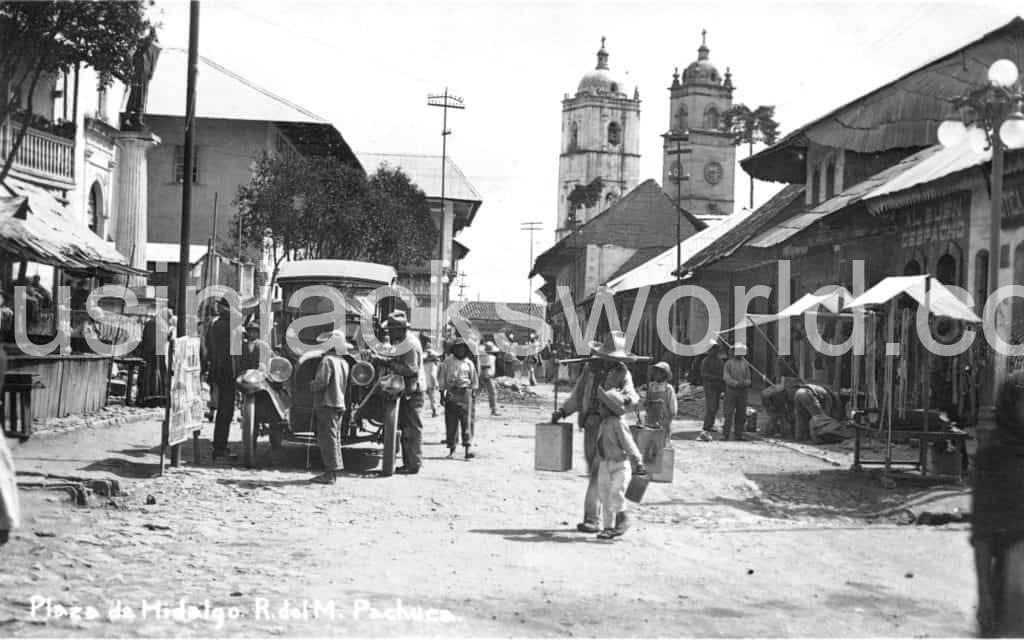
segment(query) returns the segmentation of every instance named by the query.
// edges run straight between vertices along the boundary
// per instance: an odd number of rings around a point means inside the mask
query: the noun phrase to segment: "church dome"
[[[605,39],[603,36],[601,47],[597,53],[597,65],[595,69],[587,73],[582,77],[578,86],[577,93],[605,95],[620,95],[624,97],[628,96],[628,78],[611,72],[608,66],[608,54],[605,48]]]
[[[722,78],[717,69],[709,60],[709,49],[706,45],[706,31],[701,33],[704,39],[701,46],[698,49],[698,59],[690,64],[683,72],[683,84],[709,84],[720,85],[722,82]]]

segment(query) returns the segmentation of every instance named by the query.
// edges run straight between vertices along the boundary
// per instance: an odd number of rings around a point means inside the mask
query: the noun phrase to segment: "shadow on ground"
[[[858,473],[844,470],[824,469],[817,472],[771,473],[747,473],[747,478],[756,484],[760,493],[750,498],[742,499],[717,497],[711,501],[770,518],[844,518],[883,522],[910,523],[918,513],[938,502],[960,499],[966,501],[970,493],[966,486],[931,481],[924,479],[908,479],[899,481],[895,488],[887,489],[880,483],[880,472]]]
[[[585,534],[573,529],[474,529],[469,532],[490,535],[502,536],[507,540],[515,542],[532,543],[546,542],[553,543],[569,543],[578,544],[582,542],[590,542],[604,545],[613,542],[600,540],[593,534]]]

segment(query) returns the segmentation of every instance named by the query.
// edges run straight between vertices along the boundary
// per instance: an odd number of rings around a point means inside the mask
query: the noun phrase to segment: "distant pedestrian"
[[[703,386],[705,398],[705,408],[704,421],[702,429],[705,434],[715,431],[714,424],[725,389],[724,372],[724,361],[726,357],[726,349],[722,345],[715,343],[701,361],[701,373],[700,380]]]
[[[494,380],[496,372],[496,357],[499,351],[496,345],[491,341],[486,341],[483,346],[483,352],[478,356],[480,386],[487,394],[492,417],[498,415],[496,400],[496,390]]]
[[[446,443],[449,449],[448,458],[454,457],[460,428],[466,460],[474,457],[471,448],[473,436],[473,429],[471,417],[475,392],[479,386],[477,370],[471,359],[469,346],[463,338],[455,339],[451,347],[452,354],[445,361],[440,370],[439,385],[443,401],[446,430]]]
[[[996,426],[992,436],[978,449],[973,485],[971,542],[974,548],[978,593],[977,617],[983,638],[1024,638],[1024,373],[1017,372],[1004,383],[999,392],[996,409]]]
[[[166,405],[169,385],[168,362],[168,344],[171,334],[171,327],[169,323],[171,312],[168,308],[159,308],[143,327],[141,347],[144,366],[137,403],[141,406],[153,407]]]
[[[751,373],[750,368],[745,359],[747,348],[744,344],[738,343],[734,346],[732,357],[725,362],[723,369],[723,377],[725,382],[723,435],[726,440],[732,439],[738,441],[742,441],[744,428],[746,422],[747,398],[751,382]]]
[[[651,367],[650,380],[648,385],[646,398],[647,408],[647,426],[654,426],[662,429],[664,433],[662,446],[670,445],[672,420],[676,415],[678,408],[676,393],[671,383],[672,374],[670,366],[665,362],[658,362]]]
[[[328,341],[336,341],[336,345],[322,355],[315,377],[310,384],[310,388],[313,393],[313,410],[316,435],[322,458],[324,470],[323,474],[312,479],[312,483],[335,484],[337,473],[342,468],[340,458],[340,444],[342,419],[346,408],[345,393],[349,370],[348,364],[343,357],[354,347],[348,344],[343,331],[336,329],[317,336],[317,341],[322,344]]]
[[[236,396],[236,387],[235,380],[239,373],[240,361],[241,356],[232,354],[232,344],[237,335],[239,348],[243,331],[242,326],[234,327],[232,317],[239,317],[238,311],[233,311],[228,299],[222,298],[216,302],[217,317],[208,329],[204,339],[206,347],[205,356],[208,364],[205,370],[211,387],[211,393],[216,393],[216,413],[213,440],[213,458],[231,458],[232,455],[228,448],[230,429],[235,410]]]
[[[527,347],[532,351],[524,356],[523,361],[527,376],[527,383],[531,386],[536,386],[537,382],[536,377],[536,370],[538,359],[537,355],[533,352],[537,350],[536,345],[532,344]]]
[[[425,395],[430,405],[432,417],[437,417],[437,408],[435,399],[438,388],[438,372],[442,355],[433,349],[427,349],[423,358],[424,386]]]

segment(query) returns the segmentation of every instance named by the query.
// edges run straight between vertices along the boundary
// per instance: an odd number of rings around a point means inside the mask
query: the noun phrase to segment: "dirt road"
[[[507,406],[501,418],[480,417],[477,460],[444,460],[441,419],[426,418],[424,471],[416,477],[344,477],[334,488],[308,484],[305,448],[291,446],[283,457],[271,457],[268,446],[260,446],[261,469],[204,465],[183,467],[156,479],[158,426],[143,424],[37,438],[14,450],[20,470],[87,473],[126,480],[131,496],[81,509],[54,493],[25,492],[26,526],[0,554],[0,637],[115,636],[286,636],[835,637],[971,636],[973,629],[974,586],[967,534],[963,527],[901,527],[897,510],[941,498],[958,504],[965,497],[961,488],[901,488],[890,492],[822,461],[772,444],[676,441],[676,479],[673,485],[651,485],[632,531],[621,541],[605,542],[576,532],[585,484],[579,433],[573,473],[536,472],[533,468],[533,424],[550,414],[550,388],[541,387],[536,406]],[[67,615],[77,605],[80,619]]]

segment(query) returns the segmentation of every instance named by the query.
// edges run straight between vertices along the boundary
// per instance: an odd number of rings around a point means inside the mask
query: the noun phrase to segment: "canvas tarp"
[[[978,323],[982,321],[973,310],[961,301],[935,278],[929,278],[927,275],[888,277],[877,284],[845,306],[846,310],[869,306],[884,304],[905,293],[921,305],[925,304],[925,295],[926,279],[928,283],[928,302],[930,315],[971,323]]]
[[[845,296],[845,291],[837,287],[830,292],[819,294],[806,294],[798,300],[777,313],[771,314],[749,314],[736,326],[721,332],[726,333],[744,329],[752,326],[765,324],[774,322],[784,318],[789,318],[801,316],[805,314],[816,314],[819,306],[831,313],[838,313],[841,309]]]

